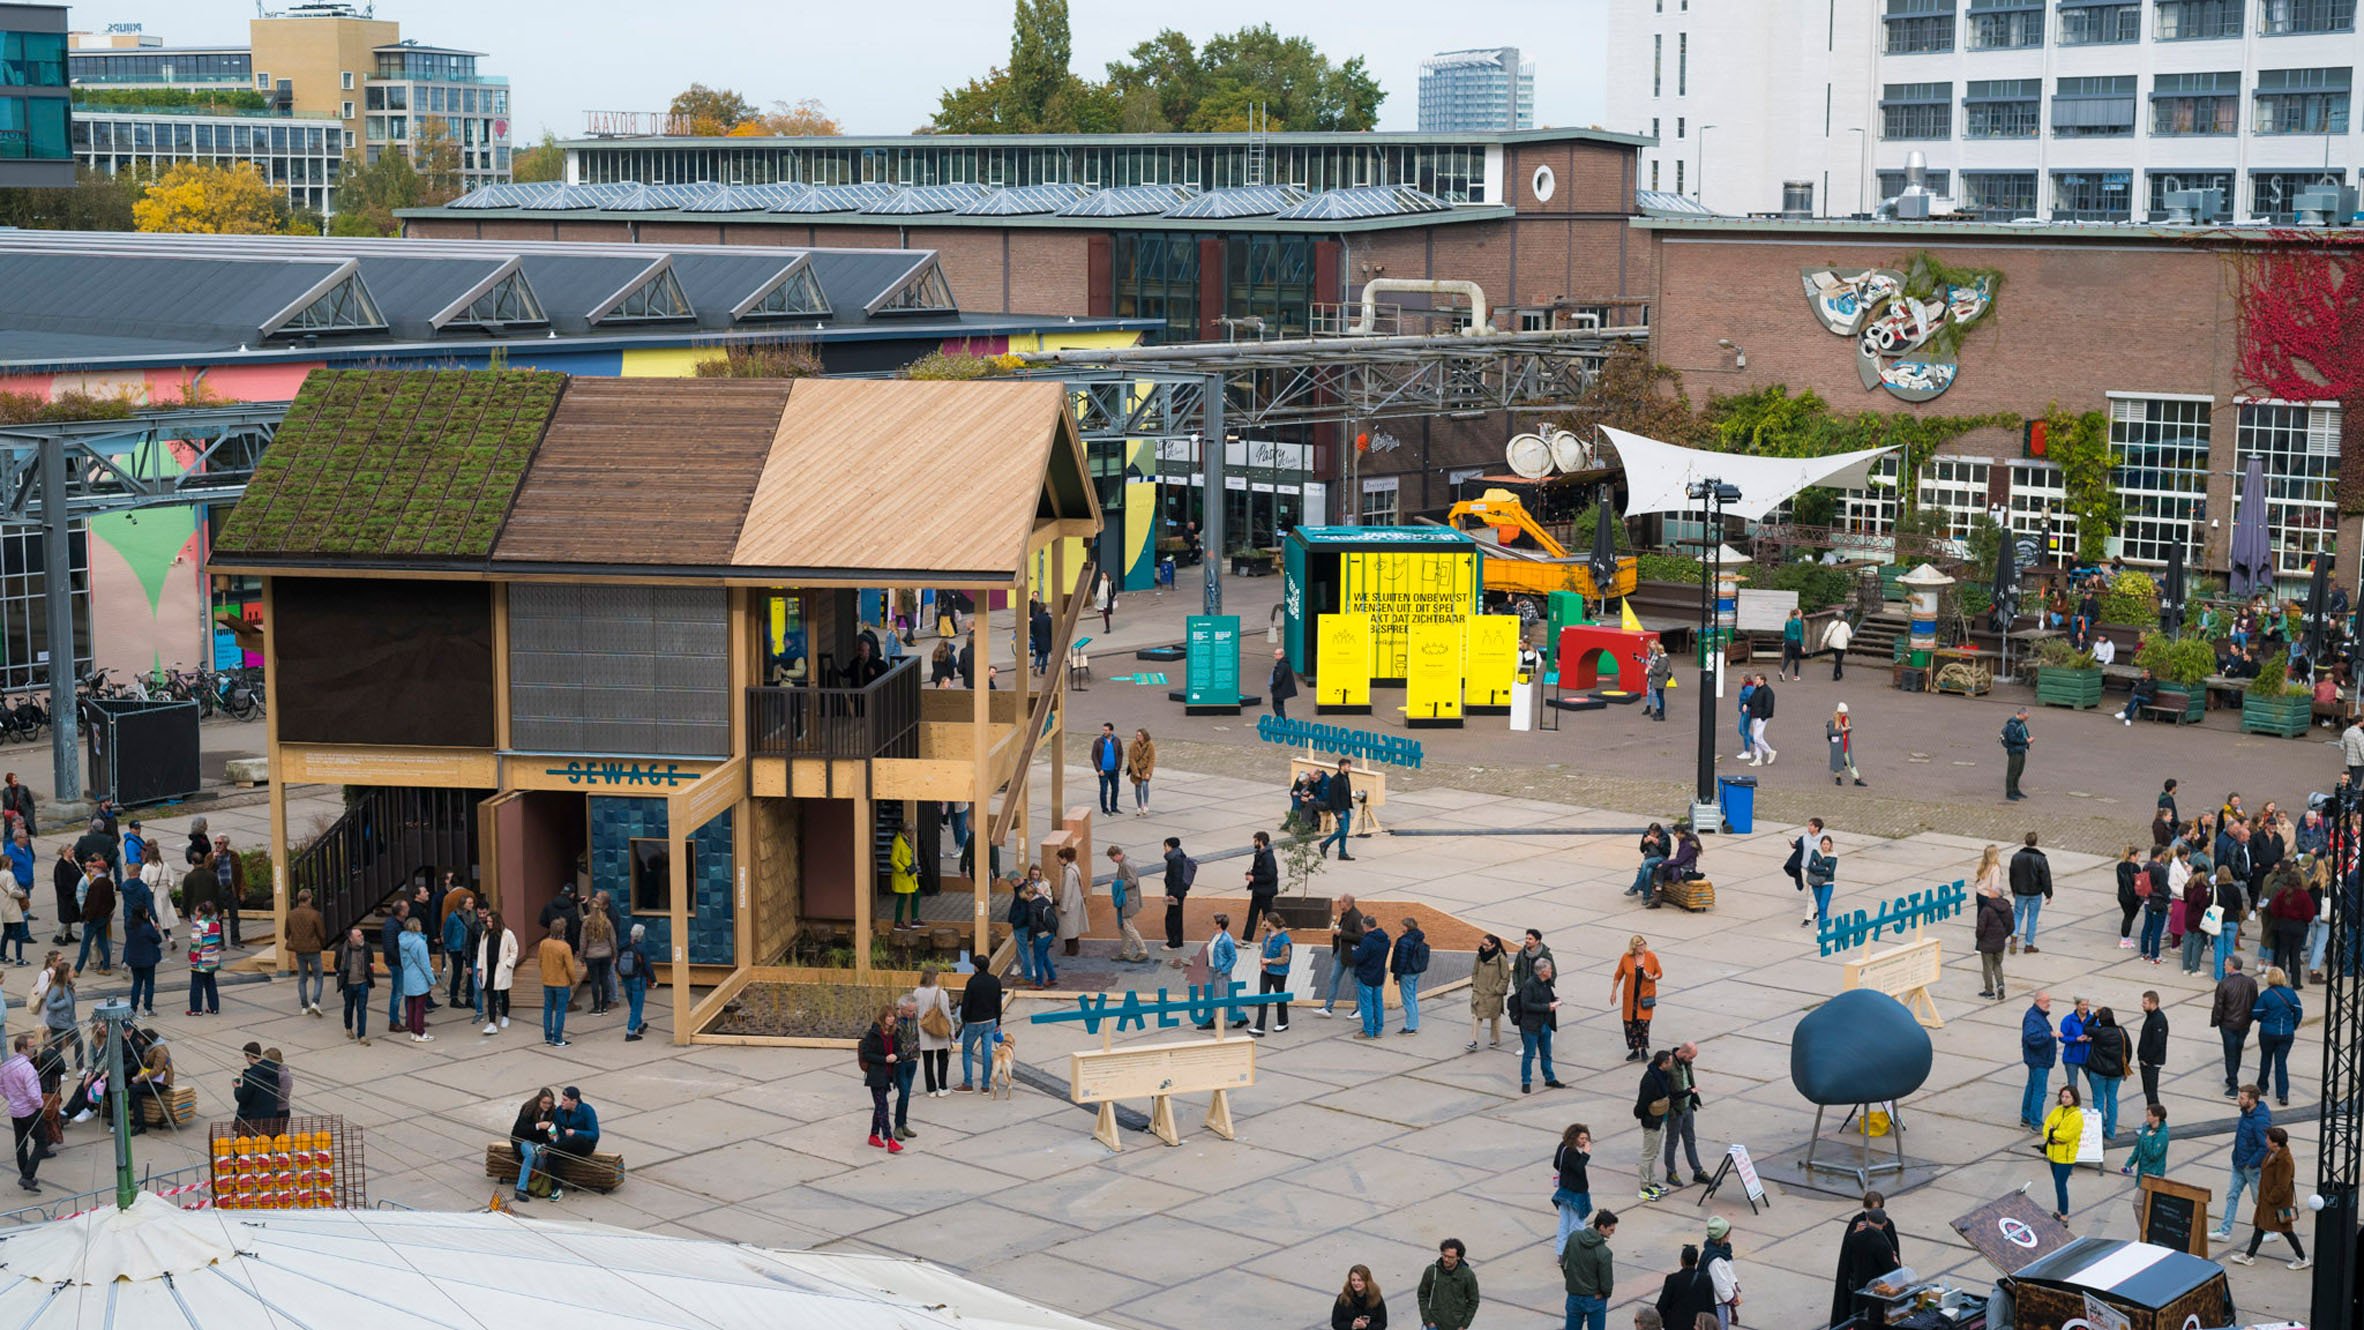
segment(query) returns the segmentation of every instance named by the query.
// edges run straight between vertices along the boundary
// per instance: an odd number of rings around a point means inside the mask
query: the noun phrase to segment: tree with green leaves
[[[513,151],[511,162],[511,179],[517,182],[557,181],[564,179],[565,153],[552,132],[545,127],[539,141],[531,146]]]
[[[1110,87],[1081,80],[1069,68],[1072,52],[1066,0],[1017,0],[1009,62],[960,87],[944,89],[928,133],[1048,133],[1113,132],[1121,127],[1118,99]]]
[[[399,231],[396,209],[422,206],[426,196],[425,183],[405,153],[390,149],[382,150],[376,162],[368,163],[358,147],[346,158],[336,196],[337,210],[330,224],[331,235],[354,237],[393,236]]]
[[[1169,28],[1133,48],[1129,60],[1108,65],[1108,86],[1117,93],[1128,129],[1198,132],[1236,132],[1249,127],[1252,108],[1262,107],[1272,128],[1305,131],[1367,131],[1375,125],[1383,93],[1358,55],[1334,66],[1307,37],[1282,37],[1267,23],[1212,37],[1194,52],[1188,36]]]
[[[28,229],[84,231],[127,231],[136,229],[133,207],[155,175],[145,167],[134,166],[114,174],[78,166],[75,185],[69,188],[19,189],[0,190],[0,225]]]

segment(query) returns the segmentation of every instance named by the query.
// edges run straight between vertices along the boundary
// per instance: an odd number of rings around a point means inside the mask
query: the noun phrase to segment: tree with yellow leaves
[[[282,231],[288,210],[284,199],[272,190],[250,162],[238,162],[218,167],[191,162],[178,163],[148,187],[131,210],[140,231],[215,234],[270,234]]]

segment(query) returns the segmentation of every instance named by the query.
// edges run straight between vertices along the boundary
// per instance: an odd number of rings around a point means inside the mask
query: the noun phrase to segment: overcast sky
[[[483,71],[508,77],[513,91],[514,139],[522,144],[548,126],[563,138],[580,134],[585,110],[658,110],[692,80],[734,88],[759,104],[816,96],[853,133],[902,134],[926,122],[941,90],[1006,61],[1012,5],[1006,0],[897,0],[891,4],[814,0],[376,0],[376,16],[401,22],[404,37],[488,52]],[[1440,49],[1518,44],[1537,65],[1537,123],[1576,127],[1601,122],[1606,0],[1317,0],[1285,6],[1247,0],[1199,0],[1183,6],[1149,6],[1110,0],[1070,0],[1076,72],[1090,78],[1167,22],[1197,39],[1267,20],[1284,34],[1309,36],[1334,61],[1360,54],[1385,91],[1380,129],[1415,129],[1417,62]],[[132,21],[174,46],[244,41],[253,4],[235,0],[73,0],[72,24],[79,30]]]

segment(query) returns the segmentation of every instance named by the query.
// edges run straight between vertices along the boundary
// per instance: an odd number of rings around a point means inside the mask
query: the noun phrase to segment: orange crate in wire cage
[[[361,1209],[367,1207],[363,1129],[336,1116],[297,1116],[265,1122],[214,1122],[209,1129],[208,1151],[215,1206],[222,1209]]]

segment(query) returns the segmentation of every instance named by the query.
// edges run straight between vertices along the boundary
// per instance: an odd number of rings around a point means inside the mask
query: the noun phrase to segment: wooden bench
[[[550,1172],[562,1186],[608,1192],[620,1187],[627,1168],[620,1154],[594,1152],[586,1157],[553,1150],[542,1150],[537,1153],[537,1169]],[[515,1143],[508,1141],[499,1141],[487,1144],[485,1155],[485,1173],[488,1178],[503,1180],[513,1186],[521,1166]]]
[[[1703,877],[1660,885],[1657,889],[1660,900],[1666,904],[1673,905],[1691,912],[1704,912],[1713,908],[1715,901],[1715,889],[1712,880]]]
[[[162,1091],[162,1098],[146,1088],[136,1088],[132,1102],[136,1105],[142,1125],[151,1127],[188,1125],[196,1119],[196,1093],[193,1087],[174,1086]],[[165,1115],[167,1101],[170,1108],[170,1121],[168,1125]]]

